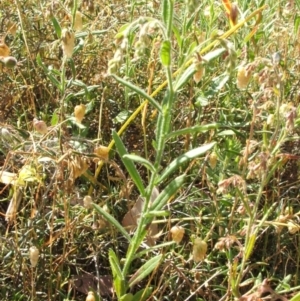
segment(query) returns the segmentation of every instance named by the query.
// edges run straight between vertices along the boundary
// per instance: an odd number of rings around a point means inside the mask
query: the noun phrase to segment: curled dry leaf
[[[10,55],[10,50],[8,46],[7,46],[3,40],[1,41],[0,42],[0,57],[6,57]]]
[[[106,275],[101,275],[98,280],[98,278],[97,277],[90,274],[84,273],[84,274],[76,276],[74,278],[72,282],[72,285],[75,290],[84,294],[88,294],[88,293],[91,289],[96,291],[97,289],[98,283],[100,287],[101,296],[111,296],[113,293],[113,289],[112,280],[110,276]]]
[[[255,300],[255,301],[259,300],[263,300],[260,298],[268,296],[267,300],[276,301],[287,301],[289,300],[285,297],[281,295],[276,293],[270,286],[268,279],[264,279],[260,286],[257,287],[256,291],[252,293],[247,295],[247,294],[244,295],[239,298],[238,301],[251,301]]]
[[[137,226],[143,209],[144,203],[145,202],[143,198],[139,196],[136,202],[132,208],[126,213],[122,221],[122,225],[130,232],[133,232]],[[148,234],[146,243],[150,246],[156,245],[155,244],[155,242],[158,237],[159,233],[158,229],[157,224],[153,223],[151,223],[148,228]],[[154,188],[152,192],[150,203],[149,206],[156,199],[159,193],[158,189]]]

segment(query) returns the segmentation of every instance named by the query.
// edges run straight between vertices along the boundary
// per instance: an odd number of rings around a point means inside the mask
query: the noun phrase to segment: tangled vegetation
[[[300,76],[299,45],[300,4],[299,0],[279,1],[242,1],[144,0],[64,0],[5,0],[0,3],[1,26],[0,57],[0,158],[1,162],[0,181],[0,300],[111,300],[134,301],[142,300],[215,301],[300,300],[300,227],[299,168],[300,149],[299,86]]]

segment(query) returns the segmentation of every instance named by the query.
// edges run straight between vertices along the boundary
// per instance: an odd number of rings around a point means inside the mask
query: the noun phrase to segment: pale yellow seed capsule
[[[172,240],[176,242],[176,243],[180,243],[182,241],[185,231],[183,227],[179,226],[173,226],[170,231],[172,236]]]
[[[62,31],[62,46],[63,52],[66,58],[71,58],[73,53],[73,51],[75,44],[75,33],[65,28]]]
[[[246,70],[247,69],[243,66],[240,66],[237,73],[237,87],[240,89],[246,89],[250,81],[251,77],[251,72]]]
[[[207,249],[207,243],[200,238],[196,238],[194,241],[193,248],[193,259],[196,263],[204,259],[206,255]]]
[[[75,106],[74,111],[74,117],[75,115],[76,122],[81,123],[83,119],[86,112],[86,106],[84,104],[80,104],[80,105]]]
[[[288,230],[290,234],[294,234],[300,230],[300,226],[295,223],[295,222],[290,221],[286,224],[288,225]]]
[[[218,158],[216,152],[212,152],[209,157],[209,164],[212,169],[214,169],[216,166]]]
[[[9,68],[13,68],[17,65],[17,61],[15,57],[9,56],[5,57],[1,57],[1,61],[5,66],[5,67]]]
[[[73,27],[75,31],[81,31],[83,27],[82,16],[81,12],[77,11],[76,11],[74,23],[74,26]]]
[[[85,196],[83,200],[83,204],[85,208],[90,209],[92,208],[92,203],[93,201],[91,196],[87,195],[88,196]]]
[[[203,77],[205,73],[205,69],[202,65],[194,74],[193,78],[196,84],[198,84]]]
[[[91,291],[89,292],[88,293],[88,294],[86,298],[86,301],[95,301],[96,300],[94,294],[95,293]]]
[[[109,158],[109,148],[105,146],[101,146],[101,144],[99,147],[95,148],[94,153],[102,159],[106,160],[106,162]]]
[[[29,252],[29,256],[31,264],[32,267],[36,267],[39,257],[39,251],[35,246],[31,246],[33,247],[30,247]]]
[[[33,120],[33,124],[34,128],[38,133],[42,134],[46,134],[48,130],[46,123],[44,121],[36,119],[35,117]]]

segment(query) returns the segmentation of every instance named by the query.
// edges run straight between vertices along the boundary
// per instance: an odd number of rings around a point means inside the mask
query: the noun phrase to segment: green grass
[[[0,185],[0,300],[92,300],[94,291],[95,300],[240,300],[299,300],[300,278],[300,242],[299,163],[299,48],[299,1],[284,3],[268,1],[240,1],[232,6],[230,19],[222,1],[93,1],[2,1],[0,5],[2,42],[0,46],[0,158],[1,162]],[[37,265],[32,263],[29,251],[34,245],[39,251]],[[176,226],[183,232],[175,239]],[[82,28],[79,19],[79,11],[83,16]]]

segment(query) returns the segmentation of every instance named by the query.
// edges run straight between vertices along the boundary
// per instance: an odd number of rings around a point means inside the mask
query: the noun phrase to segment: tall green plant
[[[140,194],[144,199],[144,203],[141,215],[138,222],[136,230],[132,238],[125,234],[126,230],[122,230],[122,225],[102,209],[98,205],[94,204],[94,208],[101,214],[105,216],[128,240],[129,244],[125,259],[121,261],[112,249],[109,253],[109,258],[114,280],[114,287],[119,300],[144,300],[141,296],[146,297],[149,293],[149,288],[139,292],[134,296],[126,291],[151,273],[159,264],[162,259],[163,255],[161,254],[155,256],[146,261],[135,273],[128,281],[128,275],[132,272],[130,268],[134,259],[141,257],[144,253],[142,252],[138,253],[142,243],[147,234],[147,230],[154,218],[158,215],[164,214],[163,208],[171,197],[175,195],[182,186],[186,179],[185,173],[172,179],[168,183],[157,197],[153,200],[153,195],[154,187],[160,185],[174,173],[184,163],[205,153],[214,146],[214,142],[198,147],[183,154],[171,162],[168,167],[162,170],[161,167],[162,159],[165,153],[165,148],[167,141],[171,134],[171,124],[173,108],[176,98],[178,90],[188,83],[190,79],[197,70],[196,66],[192,65],[186,72],[182,72],[175,80],[172,75],[172,50],[171,43],[172,27],[174,4],[174,0],[164,0],[162,6],[162,21],[150,18],[142,18],[124,27],[119,36],[126,39],[131,30],[135,30],[138,22],[144,24],[148,22],[159,28],[162,34],[163,38],[160,51],[160,60],[164,69],[167,81],[167,87],[161,104],[157,103],[153,98],[149,96],[140,88],[112,73],[115,69],[117,62],[113,61],[109,64],[112,75],[117,81],[126,87],[134,91],[142,98],[146,98],[158,112],[156,128],[155,150],[156,152],[155,159],[153,163],[146,159],[136,155],[129,155],[121,139],[117,133],[113,131],[113,137],[117,151],[131,178],[135,184]],[[149,170],[150,174],[149,183],[145,186],[135,164],[141,164]],[[208,59],[212,59],[220,55],[224,51],[219,49],[218,51],[213,53]],[[190,134],[196,129],[186,129]],[[161,246],[155,246],[156,250]]]

